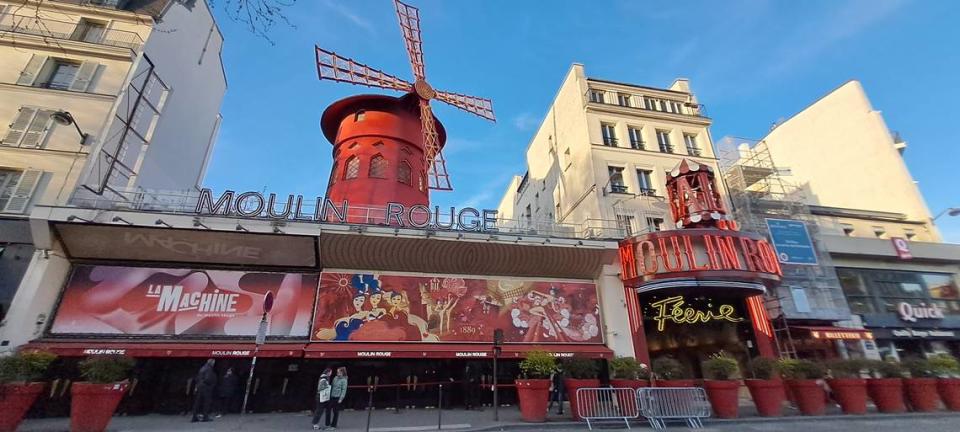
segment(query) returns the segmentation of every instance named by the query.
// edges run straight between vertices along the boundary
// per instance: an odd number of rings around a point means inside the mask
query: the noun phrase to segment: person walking
[[[562,370],[557,369],[551,376],[551,387],[550,394],[551,392],[550,402],[548,406],[548,412],[552,407],[554,402],[558,402],[558,415],[563,415],[564,396],[565,390]]]
[[[326,368],[323,372],[318,382],[316,390],[314,415],[312,421],[314,431],[320,429],[319,420],[330,400],[332,391],[329,379],[332,372],[331,368]]]
[[[205,421],[213,421],[209,413],[213,396],[217,381],[217,376],[214,369],[215,359],[208,359],[198,372],[196,378],[195,395],[191,422]]]
[[[348,382],[347,371],[345,367],[339,367],[336,371],[336,376],[332,379],[330,399],[327,403],[325,410],[325,421],[324,419],[325,428],[336,429],[338,421],[340,408],[342,403],[345,398],[347,392]]]
[[[227,369],[218,386],[218,414],[215,416],[218,418],[227,413],[231,412],[235,406],[235,402],[239,393],[239,380],[232,367]]]

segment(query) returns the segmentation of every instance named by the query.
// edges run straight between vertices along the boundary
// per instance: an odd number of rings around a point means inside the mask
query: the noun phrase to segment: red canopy
[[[414,343],[373,343],[351,342],[317,342],[306,345],[304,357],[311,358],[459,358],[465,359],[474,358],[493,358],[493,347],[489,344]],[[502,347],[501,358],[523,358],[526,352],[536,349],[556,353],[558,357],[570,357],[575,354],[593,358],[609,358],[614,355],[610,349],[602,345],[583,345],[567,344],[545,345],[507,344]]]
[[[23,350],[37,349],[49,351],[64,357],[78,357],[92,355],[118,354],[133,357],[222,357],[252,357],[255,347],[254,343],[242,343],[223,341],[197,342],[163,342],[103,341],[94,340],[86,341],[55,341],[48,340],[32,342],[22,347]],[[257,355],[261,357],[302,357],[304,343],[268,343],[261,346]]]

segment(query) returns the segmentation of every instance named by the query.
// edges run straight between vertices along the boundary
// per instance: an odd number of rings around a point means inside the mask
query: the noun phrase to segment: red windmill
[[[337,101],[324,112],[321,124],[325,135],[334,146],[334,163],[326,196],[335,201],[345,200],[379,206],[394,202],[412,205],[429,203],[429,190],[452,190],[442,151],[445,141],[445,131],[432,112],[430,101],[436,99],[489,120],[495,121],[491,100],[433,89],[426,81],[418,9],[396,0],[395,6],[415,79],[413,83],[316,46],[316,54],[319,79],[323,79],[407,92],[405,96],[399,98],[381,95],[360,95]]]

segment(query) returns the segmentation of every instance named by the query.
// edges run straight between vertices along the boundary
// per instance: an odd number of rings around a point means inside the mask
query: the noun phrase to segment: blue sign
[[[775,219],[766,219],[772,242],[778,257],[779,262],[784,264],[807,265],[818,265],[817,256],[806,226],[802,221]]]

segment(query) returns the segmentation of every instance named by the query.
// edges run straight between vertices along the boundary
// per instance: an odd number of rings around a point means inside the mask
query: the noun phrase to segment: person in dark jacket
[[[196,377],[195,396],[193,408],[193,416],[191,422],[206,421],[213,421],[209,414],[212,400],[217,381],[217,377],[214,368],[215,361],[212,359],[208,359],[198,372]]]
[[[239,394],[240,386],[239,379],[232,368],[228,368],[221,380],[218,387],[218,411],[217,418],[227,413],[232,412],[235,407],[237,398]]]

